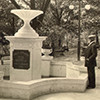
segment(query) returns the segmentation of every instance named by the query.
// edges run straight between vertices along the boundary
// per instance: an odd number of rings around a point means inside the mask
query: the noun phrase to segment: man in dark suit
[[[85,65],[87,68],[88,76],[88,80],[89,84],[88,82],[88,88],[95,88],[96,84],[95,86],[95,66],[97,65],[96,62],[97,53],[97,49],[95,41],[95,35],[89,35],[88,39],[89,37],[89,43],[85,51]]]

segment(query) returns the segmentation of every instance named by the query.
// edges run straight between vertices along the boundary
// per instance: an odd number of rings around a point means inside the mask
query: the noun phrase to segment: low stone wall
[[[66,77],[66,62],[60,61],[52,61],[51,63],[50,72],[50,76],[57,77]]]
[[[58,61],[52,61],[51,63],[50,72],[50,76],[57,77],[67,77],[65,76],[69,74],[66,74],[69,72],[70,74],[69,70],[74,71],[75,72],[76,70],[76,74],[79,73],[87,73],[87,71],[86,66],[85,68],[83,64],[79,65],[81,64],[75,64],[69,61],[70,62],[66,61],[62,61],[56,62]],[[73,75],[73,72],[72,73]]]
[[[80,78],[76,79],[59,78],[53,78],[41,79],[32,81],[24,82],[17,82],[5,81],[1,81],[0,84],[0,97],[15,98],[17,99],[30,100],[39,96],[50,93],[65,92],[84,92],[86,88],[87,84],[87,76],[85,75],[81,76]]]

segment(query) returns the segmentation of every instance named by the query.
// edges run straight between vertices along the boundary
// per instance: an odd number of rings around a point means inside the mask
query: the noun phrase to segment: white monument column
[[[30,20],[43,13],[42,11],[36,10],[12,10],[11,12],[18,16],[22,19],[24,20],[24,24],[22,28],[16,33],[15,32],[15,36],[6,36],[6,37],[10,42],[10,80],[13,81],[28,81],[38,79],[42,78],[41,77],[41,53],[42,41],[46,38],[44,37],[39,37],[37,33],[31,28],[29,24],[30,22]]]

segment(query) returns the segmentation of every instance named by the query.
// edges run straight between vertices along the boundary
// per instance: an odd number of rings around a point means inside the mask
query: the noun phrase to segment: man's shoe
[[[94,89],[96,87],[94,86],[88,86],[87,89]]]
[[[91,87],[92,89],[96,87],[94,86]]]
[[[91,89],[92,88],[88,86],[87,89]]]

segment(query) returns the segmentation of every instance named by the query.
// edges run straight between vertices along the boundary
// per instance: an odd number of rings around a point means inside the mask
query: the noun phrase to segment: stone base
[[[10,80],[13,81],[29,81],[37,79],[41,79],[41,53],[42,41],[46,38],[44,37],[35,37],[33,38],[21,37],[10,36],[6,36],[6,37],[10,42]]]
[[[49,77],[50,75],[50,70],[51,64],[50,64],[52,59],[54,58],[51,56],[42,56],[42,60],[41,69],[41,73],[42,77]]]
[[[84,92],[86,88],[87,84],[87,75],[81,75],[80,78],[76,79],[72,79],[60,78],[51,78],[35,80],[26,82],[15,81],[17,82],[11,81],[1,81],[0,84],[0,97],[14,98],[17,99],[30,100],[39,96],[44,95],[50,93],[65,92]]]

